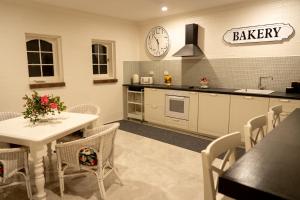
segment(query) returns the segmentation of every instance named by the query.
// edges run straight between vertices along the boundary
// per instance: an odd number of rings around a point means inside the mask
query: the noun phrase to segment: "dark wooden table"
[[[279,199],[300,200],[300,108],[297,108],[284,120],[253,148],[244,155],[221,176],[219,178],[219,182],[218,191],[228,196],[236,199],[251,200],[266,200]]]

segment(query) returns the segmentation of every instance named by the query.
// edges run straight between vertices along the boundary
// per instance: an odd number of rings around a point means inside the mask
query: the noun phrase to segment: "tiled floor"
[[[108,200],[199,200],[203,199],[202,175],[201,154],[196,152],[134,134],[119,130],[116,140],[115,162],[125,186],[119,185],[113,175],[109,176],[105,181],[106,188],[107,192]],[[96,180],[93,175],[83,176],[66,178],[65,185],[66,190],[65,195],[66,200],[98,199],[99,195]],[[57,177],[55,158],[52,163],[48,163],[47,168],[46,190],[47,194],[47,199],[54,200],[59,199],[59,185]],[[26,191],[24,185],[9,187],[0,193],[0,200],[18,200],[26,199]]]

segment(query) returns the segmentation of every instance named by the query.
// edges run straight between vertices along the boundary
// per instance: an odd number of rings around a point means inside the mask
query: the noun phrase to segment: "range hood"
[[[183,47],[172,56],[179,57],[195,57],[199,56],[204,55],[204,54],[200,48],[198,46],[198,24],[186,24],[185,29],[185,46]]]

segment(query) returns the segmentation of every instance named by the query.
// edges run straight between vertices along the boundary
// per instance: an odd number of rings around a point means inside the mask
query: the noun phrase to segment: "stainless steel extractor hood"
[[[185,29],[185,46],[183,47],[172,56],[179,57],[195,57],[199,56],[204,55],[204,54],[198,45],[198,24],[186,24]]]

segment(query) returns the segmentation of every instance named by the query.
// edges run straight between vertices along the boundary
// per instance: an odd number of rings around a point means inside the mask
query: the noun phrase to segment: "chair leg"
[[[121,179],[119,174],[116,168],[113,168],[113,170],[116,176],[119,181],[121,186],[125,185],[124,184]]]
[[[62,175],[60,171],[59,173],[59,179],[60,189],[61,199],[63,199],[64,195],[64,180],[63,173]]]
[[[32,194],[31,186],[30,181],[30,177],[25,177],[25,181],[27,192],[28,198],[31,200],[33,199]]]
[[[97,177],[97,180],[99,189],[100,195],[103,200],[106,200],[106,193],[105,191],[103,177],[101,175],[97,174],[96,173]]]

